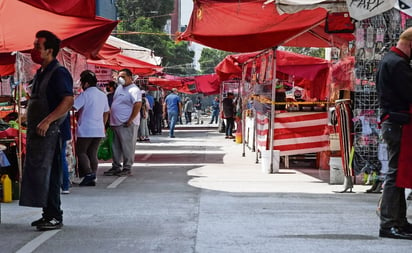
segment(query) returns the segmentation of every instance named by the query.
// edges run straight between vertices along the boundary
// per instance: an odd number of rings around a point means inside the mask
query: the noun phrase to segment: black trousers
[[[232,117],[230,118],[226,118],[226,136],[232,136],[233,129],[234,127],[234,118]]]
[[[381,205],[381,221],[380,226],[381,228],[402,227],[407,224],[407,219],[406,217],[407,209],[405,197],[405,189],[396,186],[396,180],[398,167],[398,163],[402,133],[402,126],[398,124],[395,124],[389,121],[385,121],[382,125],[382,136],[387,144],[387,147],[389,159],[389,169],[385,179]]]
[[[52,167],[51,170],[49,186],[49,190],[47,202],[47,206],[43,208],[43,212],[42,216],[47,219],[51,219],[54,218],[60,221],[64,220],[63,219],[63,212],[61,209],[60,188],[62,183],[62,175],[61,146],[61,142],[56,149],[54,154]]]

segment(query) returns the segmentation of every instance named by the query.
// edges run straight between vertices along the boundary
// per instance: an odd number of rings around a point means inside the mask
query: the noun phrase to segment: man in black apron
[[[60,40],[52,33],[48,31],[38,31],[34,43],[34,48],[31,53],[32,61],[42,66],[37,71],[34,79],[27,110],[27,135],[26,156],[24,164],[22,179],[20,200],[19,204],[23,206],[38,207],[43,207],[43,212],[42,217],[31,224],[41,230],[57,229],[63,227],[60,194],[60,188],[62,181],[62,175],[61,152],[61,132],[60,128],[73,104],[73,80],[68,70],[59,64],[56,58],[60,48]]]

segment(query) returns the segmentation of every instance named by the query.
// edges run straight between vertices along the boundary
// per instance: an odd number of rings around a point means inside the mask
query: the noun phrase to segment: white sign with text
[[[393,8],[397,2],[399,0],[346,0],[348,9],[349,12],[351,17],[357,20],[362,20],[375,16]]]

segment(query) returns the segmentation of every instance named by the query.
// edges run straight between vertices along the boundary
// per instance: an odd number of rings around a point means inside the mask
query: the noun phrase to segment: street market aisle
[[[40,214],[40,209],[20,207],[16,201],[9,204],[1,203],[0,252],[145,252],[200,252],[211,253],[252,252],[409,252],[410,241],[383,239],[377,237],[379,222],[375,212],[379,195],[363,193],[371,186],[354,186],[355,193],[337,194],[332,192],[341,188],[305,174],[301,170],[281,169],[279,174],[264,174],[255,162],[255,153],[246,150],[246,157],[242,157],[242,146],[225,138],[213,128],[177,128],[175,140],[168,138],[165,131],[162,136],[151,136],[151,143],[136,143],[136,162],[129,177],[102,176],[103,172],[110,167],[110,163],[102,162],[99,166],[97,187],[84,187],[72,186],[70,195],[62,195],[65,225],[61,231],[39,232],[29,226],[30,222],[38,218]]]

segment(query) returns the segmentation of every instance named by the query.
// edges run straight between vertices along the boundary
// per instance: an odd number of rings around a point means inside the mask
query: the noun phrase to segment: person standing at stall
[[[381,61],[377,73],[376,80],[379,103],[382,109],[381,121],[383,121],[381,131],[383,138],[387,144],[389,161],[389,169],[386,175],[384,185],[380,210],[380,225],[379,236],[381,237],[412,240],[412,225],[408,222],[406,217],[407,211],[404,188],[397,187],[396,182],[398,171],[398,160],[400,152],[402,135],[402,125],[406,124],[410,121],[409,108],[412,104],[412,69],[410,64],[412,49],[412,28],[409,28],[401,34],[396,46],[391,48]]]
[[[201,98],[202,97],[198,96],[194,105],[194,106],[196,110],[196,114],[197,120],[196,124],[201,124],[203,123],[201,119],[202,109],[202,103]]]
[[[234,94],[228,91],[227,96],[227,97],[222,100],[223,112],[223,117],[226,121],[226,134],[225,138],[228,139],[233,139],[235,138],[232,134],[234,126],[235,118],[235,105],[233,100],[234,98]]]
[[[22,206],[39,207],[43,208],[43,213],[41,218],[30,224],[40,230],[60,229],[63,225],[63,213],[61,209],[60,190],[62,175],[61,152],[65,152],[61,149],[62,140],[60,130],[60,126],[63,122],[72,106],[74,101],[73,94],[73,80],[68,70],[64,67],[60,65],[56,58],[60,49],[60,40],[56,35],[49,31],[42,30],[36,33],[34,43],[34,48],[31,52],[31,57],[33,62],[41,65],[35,75],[27,110],[27,133],[26,156],[24,164],[21,186],[21,191],[19,204]]]
[[[80,177],[84,177],[79,186],[96,186],[96,175],[98,164],[97,151],[101,140],[105,135],[105,124],[109,115],[109,105],[105,95],[97,86],[97,79],[95,73],[89,70],[85,70],[80,75],[80,80],[83,91],[80,95],[76,97],[73,107],[77,110],[79,116],[78,119],[76,131],[77,136],[76,141],[76,153]]]
[[[110,125],[112,128],[114,133],[114,137],[112,145],[113,157],[112,168],[104,172],[104,175],[109,176],[117,175],[118,176],[126,176],[131,174],[131,169],[134,162],[135,154],[135,147],[137,139],[137,133],[140,122],[140,111],[142,104],[142,98],[140,89],[133,82],[133,75],[130,69],[122,69],[118,75],[118,86],[115,92],[110,114]]]
[[[212,112],[211,121],[208,123],[211,124],[214,122],[217,124],[218,123],[219,109],[219,98],[217,97],[215,97],[214,101],[212,103]]]

